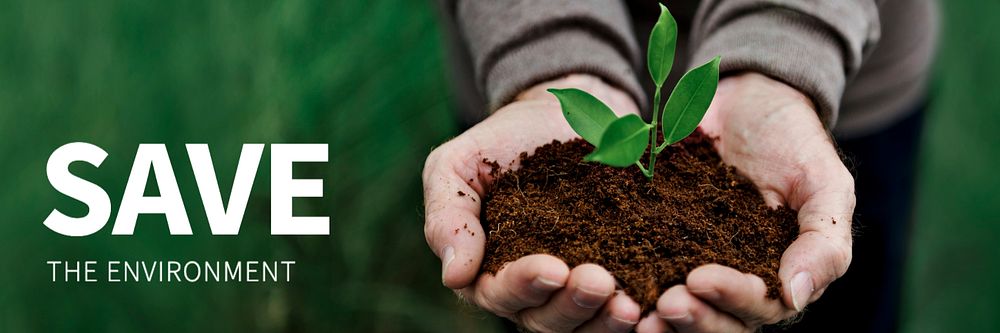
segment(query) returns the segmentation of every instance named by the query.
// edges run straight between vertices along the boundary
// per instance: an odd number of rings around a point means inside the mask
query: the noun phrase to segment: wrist
[[[594,96],[603,102],[608,106],[619,116],[627,114],[639,114],[639,109],[635,100],[625,91],[607,83],[599,77],[587,74],[573,74],[549,81],[542,82],[524,90],[515,97],[515,102],[520,101],[536,100],[545,101],[558,104],[558,100],[550,93],[545,90],[553,88],[561,89],[574,88],[582,90]]]
[[[817,125],[824,132],[813,102],[810,98],[795,88],[775,79],[756,72],[743,72],[724,77],[720,80],[716,94],[716,98],[703,120],[701,125],[714,132],[723,128],[725,124],[736,125],[744,128],[759,125],[782,123],[773,121],[762,121],[765,117],[776,121],[773,117],[783,118],[785,111],[792,110],[798,114],[796,122],[804,122]],[[716,136],[720,133],[710,133]]]
[[[814,110],[816,109],[815,105],[810,97],[797,89],[781,81],[757,72],[742,72],[723,78],[720,82],[720,91],[723,85],[730,86],[737,86],[753,90],[758,90],[766,91],[779,101],[784,103],[799,104]]]

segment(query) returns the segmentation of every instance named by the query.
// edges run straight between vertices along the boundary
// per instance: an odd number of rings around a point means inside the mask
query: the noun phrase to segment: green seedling
[[[661,13],[651,32],[647,56],[649,72],[655,85],[652,123],[647,123],[638,116],[633,114],[617,117],[611,109],[597,98],[579,89],[549,89],[559,100],[565,118],[576,133],[596,148],[583,159],[616,167],[638,166],[648,179],[652,179],[657,155],[667,146],[682,140],[695,130],[704,116],[713,98],[718,85],[720,56],[687,72],[680,80],[661,109],[661,90],[673,63],[676,45],[677,27],[676,22],[665,6],[661,5]],[[648,168],[639,161],[648,148]],[[665,140],[657,144],[660,129]]]

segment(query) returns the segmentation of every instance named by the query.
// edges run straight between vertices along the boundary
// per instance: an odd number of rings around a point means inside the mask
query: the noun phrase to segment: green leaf
[[[670,71],[674,60],[677,32],[677,26],[676,22],[666,7],[660,3],[661,12],[658,20],[651,32],[649,40],[647,55],[647,65],[652,78],[657,87],[662,86]]]
[[[582,90],[573,88],[569,89],[548,89],[547,91],[556,96],[559,101],[565,118],[573,130],[585,140],[595,146],[599,146],[601,136],[609,125],[617,118],[613,111],[597,98]]]
[[[595,150],[584,158],[587,161],[595,161],[617,167],[629,167],[639,160],[649,143],[649,131],[652,125],[646,124],[638,115],[630,114],[617,119],[611,123],[601,137],[600,143]]]
[[[664,108],[662,127],[666,144],[673,144],[685,138],[695,130],[706,112],[715,94],[719,78],[719,65],[721,58],[717,56],[711,61],[689,71],[682,77],[671,94]]]

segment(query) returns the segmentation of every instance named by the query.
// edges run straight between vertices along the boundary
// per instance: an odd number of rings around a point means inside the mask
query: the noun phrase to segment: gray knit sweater
[[[812,97],[825,124],[841,136],[852,137],[875,132],[906,116],[923,97],[934,48],[937,25],[936,7],[932,0],[722,0],[683,1],[670,1],[668,5],[679,24],[679,45],[677,58],[688,66],[675,66],[668,87],[687,69],[719,55],[723,56],[722,75],[740,71],[756,71],[783,81]],[[473,121],[509,102],[520,91],[535,84],[573,73],[594,74],[631,94],[643,109],[648,109],[649,80],[644,69],[645,41],[659,11],[655,1],[575,0],[443,0],[443,7],[452,42],[453,79],[468,120]]]

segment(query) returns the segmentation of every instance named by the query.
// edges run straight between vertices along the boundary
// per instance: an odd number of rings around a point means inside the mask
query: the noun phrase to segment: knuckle
[[[543,333],[550,333],[571,332],[573,326],[562,320],[548,317],[543,317],[539,314],[535,312],[526,312],[521,315],[520,320],[521,318],[520,324],[532,332]]]
[[[506,318],[510,318],[515,311],[504,305],[504,303],[494,290],[487,288],[477,288],[474,298],[474,301],[476,305],[485,310]]]
[[[550,321],[551,322],[549,326],[561,328],[570,328],[579,324],[592,316],[592,313],[577,307],[557,306]]]
[[[836,175],[836,179],[838,183],[842,184],[846,187],[851,189],[853,191],[855,187],[855,180],[853,176],[847,168],[841,162],[841,164]]]
[[[826,237],[826,241],[822,243],[824,246],[820,248],[821,260],[818,264],[827,266],[831,280],[843,276],[846,272],[852,260],[853,253],[852,249],[851,240],[837,237]]]
[[[843,276],[846,272],[852,260],[853,255],[851,241],[849,238],[844,238],[827,235],[817,231],[809,231],[799,236],[812,238],[814,248],[805,250],[813,255],[801,259],[800,265],[810,266],[814,269],[823,269],[831,280]]]
[[[515,314],[514,320],[518,325],[527,330],[531,332],[536,332],[540,333],[547,332],[553,332],[547,329],[535,315],[531,312],[522,312]]]
[[[447,220],[452,218],[441,212],[446,209],[446,208],[441,205],[436,204],[432,202],[426,207],[427,211],[423,231],[428,240],[438,240],[447,235],[447,227],[451,224]]]
[[[442,223],[434,223],[429,221],[424,224],[424,235],[426,241],[429,246],[434,247],[438,242],[440,235],[440,231],[442,227]],[[434,251],[439,251],[435,247]]]
[[[434,149],[430,152],[425,160],[423,167],[422,174],[422,178],[425,184],[427,183],[430,178],[432,173],[436,169],[437,165],[441,159],[442,152],[447,143]]]
[[[853,253],[851,245],[843,242],[839,242],[841,243],[833,245],[830,265],[831,265],[836,278],[842,277],[846,272],[853,258]]]

